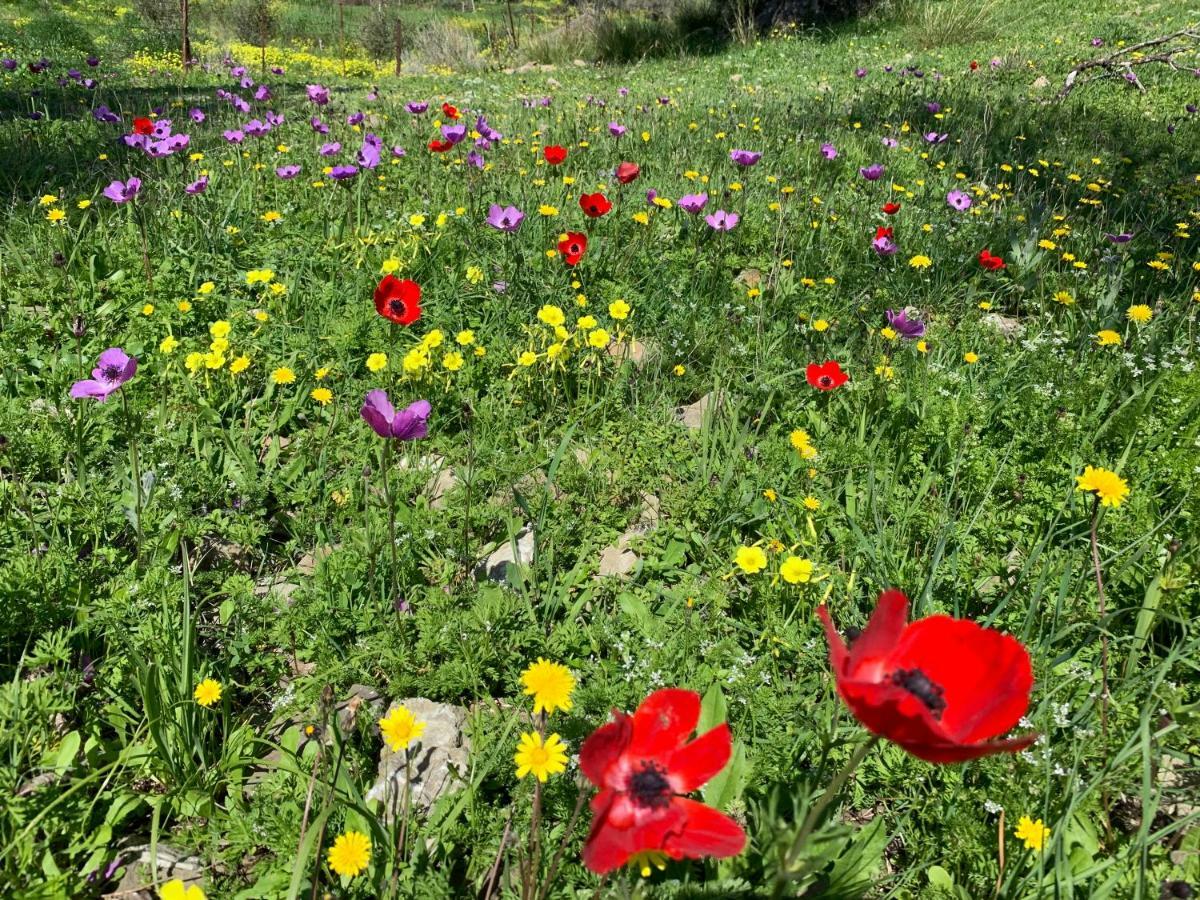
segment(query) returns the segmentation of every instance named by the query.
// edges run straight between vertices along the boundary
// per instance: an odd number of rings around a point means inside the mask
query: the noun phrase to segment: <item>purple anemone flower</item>
[[[868,74],[868,70],[862,67],[856,68],[854,73],[856,78],[864,78]]]
[[[753,166],[763,157],[761,152],[750,151],[739,149],[734,149],[730,151],[730,158],[736,164],[745,167],[749,167]]]
[[[611,121],[608,125],[608,130],[611,135],[618,138],[625,134],[628,129],[624,126],[615,121]]]
[[[820,152],[823,157],[827,160],[834,160],[838,155],[838,151],[832,143],[826,142],[821,145]]]
[[[882,140],[882,144],[889,149],[894,149],[899,146],[899,142],[897,139],[890,137],[883,137]]]
[[[199,179],[189,184],[185,188],[185,192],[190,195],[198,195],[202,193],[207,189],[209,182],[209,177],[206,175],[199,178]]]
[[[426,112],[429,106],[428,102],[420,101],[410,101],[405,104],[405,108],[411,115],[420,115]]]
[[[966,192],[959,190],[951,190],[946,196],[946,200],[949,206],[960,212],[968,210],[972,205],[972,199]]]
[[[324,135],[329,133],[329,126],[323,122],[319,117],[314,116],[310,118],[310,123],[312,130],[316,133]]]
[[[362,417],[380,437],[409,441],[424,438],[428,435],[428,421],[431,411],[431,404],[425,400],[418,400],[399,412],[394,408],[385,391],[380,389],[376,389],[367,393],[360,411]]]
[[[92,111],[93,118],[98,122],[110,124],[122,122],[120,116],[110,110],[107,106],[102,104]]]
[[[925,334],[925,323],[917,318],[908,318],[906,310],[902,309],[898,313],[889,308],[886,313],[889,324],[903,339],[914,340],[920,338]]]
[[[302,166],[293,164],[281,166],[276,168],[276,173],[279,178],[283,180],[290,180],[300,174]]]
[[[341,151],[341,143],[336,141],[323,144],[318,150],[319,155],[327,157],[335,155]]]
[[[327,104],[330,99],[330,94],[329,89],[319,84],[306,85],[306,91],[308,99],[315,104],[319,106]]]
[[[697,214],[703,210],[707,203],[709,198],[707,193],[701,193],[697,194],[688,194],[679,198],[678,202],[678,206],[685,211],[692,214]]]
[[[368,133],[365,138],[357,156],[358,164],[365,168],[372,169],[377,167],[381,161],[382,141],[376,135]]]
[[[271,91],[267,85],[263,84],[264,85],[259,85],[255,92],[254,96],[256,101],[263,102],[271,99],[272,97]]]
[[[883,175],[885,168],[882,164],[874,163],[865,167],[860,167],[859,172],[862,177],[869,181],[876,181]]]
[[[514,206],[501,207],[497,204],[490,204],[486,222],[494,228],[510,233],[515,232],[520,226],[525,217],[524,213]]]
[[[898,244],[888,235],[882,234],[872,240],[872,246],[880,256],[890,256],[895,254],[898,249]]]
[[[336,180],[345,180],[355,177],[358,173],[358,166],[347,164],[333,167],[330,173],[330,177]]]
[[[238,144],[242,143],[246,135],[240,130],[232,129],[223,131],[223,136],[229,143]]]
[[[92,373],[92,378],[78,381],[73,384],[69,392],[71,397],[76,399],[91,398],[104,403],[109,396],[133,377],[137,369],[137,359],[127,355],[121,348],[114,347],[106,350],[99,356],[97,366]]]
[[[466,160],[468,164],[478,169],[484,169],[485,165],[485,159],[480,153],[475,150],[471,150],[467,155]]]
[[[1125,244],[1132,240],[1134,234],[1127,232],[1123,232],[1118,234],[1105,233],[1104,235],[1106,239],[1115,244]]]
[[[103,191],[103,195],[116,204],[122,204],[133,200],[140,190],[142,182],[136,177],[130,177],[127,182],[115,181],[111,182]]]
[[[940,134],[934,131],[923,134],[924,139],[928,142],[934,144],[938,144],[945,143],[948,139],[948,133],[942,133]]]
[[[440,129],[444,139],[452,145],[458,144],[465,138],[467,131],[467,126],[464,124],[457,124],[453,125],[442,125]]]
[[[190,110],[189,115],[193,122],[197,124],[203,123],[206,119],[206,115],[202,109],[197,107]]]
[[[741,217],[735,212],[727,212],[724,210],[718,210],[704,218],[711,228],[718,231],[731,231],[738,223]]]
[[[350,126],[360,125],[364,120],[365,116],[363,112],[359,111],[351,114],[346,117],[346,124]]]
[[[261,137],[266,135],[271,129],[269,125],[257,119],[248,122],[244,127],[245,134],[251,137]]]

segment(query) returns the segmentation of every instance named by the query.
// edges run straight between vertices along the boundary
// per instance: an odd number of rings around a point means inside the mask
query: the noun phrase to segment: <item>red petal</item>
[[[1033,681],[1032,666],[1028,652],[1022,644],[1011,636],[969,621],[938,615],[915,622],[906,629],[889,662],[892,668],[919,668],[929,679],[942,688],[946,704],[941,721],[942,728],[957,742],[972,744],[1006,733],[1016,725],[1028,708]]]
[[[674,798],[671,805],[679,807],[684,815],[682,830],[677,833],[668,835],[663,850],[673,858],[729,857],[739,854],[745,847],[747,840],[745,832],[736,821],[707,805],[685,798]]]
[[[657,758],[680,749],[695,728],[699,718],[701,699],[698,693],[682,689],[670,688],[654,692],[644,700],[632,717],[632,727],[633,735],[626,754],[636,759]]]
[[[1032,745],[1037,740],[1037,733],[1010,739],[971,744],[934,744],[909,746],[901,745],[905,750],[913,755],[932,763],[943,764],[961,762],[996,754],[1008,752],[1018,752]]]
[[[582,852],[583,861],[588,868],[599,875],[623,866],[633,854],[646,850],[656,850],[671,853],[666,845],[674,834],[678,833],[684,828],[687,815],[685,808],[679,805],[683,801],[676,798],[667,808],[655,812],[640,825],[627,828],[619,828],[612,825],[609,819],[610,804],[595,814],[590,832]]]
[[[631,736],[630,717],[620,712],[615,712],[616,721],[600,726],[584,741],[580,748],[580,766],[583,773],[592,783],[601,786],[605,786],[605,776],[610,767],[618,760],[628,744]]]
[[[877,666],[894,648],[904,631],[907,618],[908,600],[902,591],[895,589],[887,589],[881,595],[866,627],[858,638],[853,641],[849,651],[848,677],[866,680],[878,680],[879,672],[868,671]]]
[[[675,792],[682,794],[696,790],[720,772],[729,761],[732,751],[732,740],[728,723],[722,723],[685,745],[664,761],[668,770],[668,777]]]
[[[829,647],[830,664],[835,676],[840,678],[844,672],[849,654],[841,635],[836,630],[827,607],[823,603],[816,611],[823,623]]]

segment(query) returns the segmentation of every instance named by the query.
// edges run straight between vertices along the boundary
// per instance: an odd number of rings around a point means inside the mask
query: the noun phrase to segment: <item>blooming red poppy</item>
[[[454,106],[447,102],[444,102],[441,107],[444,115],[453,120],[457,120],[460,116],[459,110]]]
[[[859,721],[869,730],[896,743],[914,756],[935,763],[957,762],[1003,752],[1017,752],[1034,743],[1037,734],[994,740],[1016,726],[1028,708],[1033,676],[1027,648],[1011,636],[964,619],[935,614],[907,625],[908,600],[900,590],[884,590],[866,628],[847,646],[835,628],[825,605],[816,610],[825,627],[831,663],[840,696]]]
[[[627,184],[632,182],[638,178],[640,174],[640,168],[637,163],[625,161],[619,164],[615,172],[618,182],[622,184]]]
[[[394,275],[388,274],[380,282],[374,292],[374,302],[378,313],[393,322],[407,326],[417,321],[421,313],[420,301],[421,297],[421,288],[415,281],[397,279]]]
[[[877,241],[883,238],[891,239],[893,236],[893,229],[890,227],[878,226],[876,231],[875,240]]]
[[[565,161],[568,155],[567,149],[558,145],[551,145],[544,148],[543,153],[546,162],[552,165],[558,165]]]
[[[811,363],[806,367],[806,379],[811,386],[820,390],[832,390],[844,384],[850,377],[843,371],[838,363],[834,361],[828,361],[822,364]]]
[[[589,217],[594,218],[602,216],[611,210],[612,206],[611,202],[607,199],[603,193],[598,192],[594,193],[581,195],[579,203],[584,213]]]
[[[886,202],[880,209],[887,215],[893,215],[901,209],[901,204],[893,202]]]
[[[434,139],[429,142],[428,147],[430,151],[437,153],[441,153],[449,151],[454,145],[452,142],[440,139]]]
[[[672,859],[734,856],[743,850],[747,835],[735,821],[715,809],[681,795],[699,788],[723,769],[732,753],[730,728],[724,723],[688,742],[698,723],[702,704],[699,693],[670,687],[648,695],[632,716],[613,710],[615,721],[600,726],[580,747],[580,771],[601,790],[592,798],[593,822],[581,856],[586,866],[601,875],[628,863],[637,853],[658,852]]]
[[[151,119],[143,117],[136,117],[133,121],[133,130],[135,134],[142,135],[151,135],[154,130],[154,123]]]
[[[1006,264],[1001,257],[992,255],[986,247],[979,253],[979,263],[985,270],[994,271],[1005,268]]]
[[[573,267],[578,263],[586,252],[588,244],[586,234],[579,232],[567,232],[562,240],[557,243],[558,250],[567,265]]]

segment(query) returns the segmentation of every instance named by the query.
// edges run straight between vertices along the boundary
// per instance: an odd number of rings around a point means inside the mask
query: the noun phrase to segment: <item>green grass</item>
[[[1186,24],[1184,4],[1118,11],[1079,3],[974,9],[960,28],[938,2],[888,10],[835,30],[790,32],[715,56],[520,73],[339,77],[329,15],[289,3],[283,20],[318,53],[277,46],[271,98],[243,116],[214,96],[218,87],[250,96],[222,67],[216,33],[202,67],[181,78],[130,19],[93,0],[56,10],[23,2],[0,5],[0,55],[55,60],[49,74],[0,72],[0,349],[0,793],[0,896],[88,898],[116,888],[86,877],[141,844],[168,844],[201,857],[208,897],[481,897],[499,858],[496,896],[519,897],[534,790],[512,767],[519,732],[533,728],[519,674],[539,656],[567,664],[578,679],[573,708],[548,720],[574,753],[614,707],[630,711],[655,687],[681,685],[705,696],[705,722],[729,721],[738,758],[701,796],[742,822],[751,844],[733,860],[672,863],[646,880],[624,870],[602,883],[579,862],[589,811],[570,835],[547,897],[769,897],[785,853],[826,786],[867,737],[835,693],[816,607],[827,601],[841,627],[863,626],[881,588],[904,588],[918,617],[946,613],[1010,632],[1030,648],[1036,679],[1026,727],[1044,736],[1029,752],[951,766],[927,765],[886,741],[871,750],[804,843],[788,895],[840,897],[1159,897],[1163,881],[1200,881],[1197,811],[1198,566],[1200,190],[1194,78],[1140,66],[1145,94],[1114,78],[1052,100],[1074,63]],[[366,684],[388,701],[420,696],[468,707],[473,748],[466,788],[398,830],[367,802],[382,742],[369,708],[338,727],[330,710]],[[483,170],[425,148],[443,99],[504,133]],[[367,390],[384,387],[398,405],[430,400],[429,437],[387,453],[358,413]],[[156,106],[192,139],[186,153],[155,161],[117,141],[132,120]],[[67,396],[110,345],[139,358],[137,375],[104,405]],[[577,764],[541,790],[543,879],[577,802]],[[645,493],[658,498],[659,522],[633,545],[640,560],[630,579],[595,579],[601,552],[640,518]],[[422,318],[405,329],[377,316],[371,292],[389,269],[422,285]],[[1104,614],[1092,560],[1093,503],[1075,485],[1087,464],[1120,472],[1131,493],[1096,520]],[[479,559],[532,526],[537,559],[505,588],[473,577]],[[333,837],[351,828],[372,837],[372,866],[344,884],[324,864]],[[701,191],[742,221],[723,235],[679,209],[647,204],[648,188],[671,200]],[[320,167],[353,160],[367,130],[386,143],[380,168],[338,185]],[[886,310],[909,306],[928,322],[925,350],[882,333]],[[650,349],[641,367],[586,344],[596,326]],[[287,121],[265,137],[230,146],[221,134],[273,109]],[[806,384],[806,365],[837,359],[852,379],[828,394]],[[548,254],[564,230],[588,232],[589,252],[573,270]],[[435,504],[418,458],[438,455],[460,483]],[[104,57],[95,91],[55,80],[92,50]],[[484,225],[489,203],[517,204],[528,216],[514,235]],[[735,568],[739,546],[784,547],[758,575]],[[814,563],[813,581],[790,586],[775,575],[791,552]],[[603,185],[615,207],[605,218],[585,219],[577,197]],[[133,174],[144,182],[134,203],[116,207],[100,190]],[[1051,828],[1041,854],[1013,836],[1022,815]],[[701,430],[684,429],[675,408],[714,397]],[[882,259],[870,247],[878,225],[893,225],[900,252]],[[202,678],[222,684],[221,702],[204,710],[191,697]],[[537,149],[552,142],[571,149],[561,168],[539,163]],[[537,313],[558,305],[571,335],[564,343]],[[610,173],[622,159],[640,163],[640,179],[620,187]],[[216,322],[229,322],[228,346],[205,368]],[[765,153],[751,170],[729,162],[735,146]],[[309,104],[305,84],[331,85],[330,107]],[[789,439],[804,428],[819,455],[804,460]],[[1024,329],[1007,340],[988,321],[998,313]],[[93,120],[100,103],[124,115],[123,127]],[[1008,261],[1000,273],[979,267],[983,247]],[[948,207],[950,189],[972,193],[970,212]],[[285,604],[266,589],[274,581],[297,585]],[[876,183],[857,174],[873,161],[888,167]],[[211,181],[201,196],[182,191],[204,171]],[[336,138],[342,154],[327,161],[315,149]],[[424,118],[404,111],[411,99],[432,101]],[[1126,312],[1144,303],[1154,315],[1140,326]],[[304,166],[295,181],[274,175],[286,163]],[[424,345],[430,368],[404,369]]]

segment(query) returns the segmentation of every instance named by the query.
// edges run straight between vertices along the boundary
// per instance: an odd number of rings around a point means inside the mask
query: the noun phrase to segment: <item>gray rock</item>
[[[120,882],[112,896],[119,895],[130,900],[154,900],[157,896],[155,885],[176,879],[183,881],[185,885],[201,885],[204,873],[202,862],[199,857],[187,855],[166,844],[158,843],[153,867],[149,844],[135,846],[122,854],[126,859],[126,869]]]
[[[440,469],[430,480],[427,484],[425,490],[430,499],[430,507],[439,511],[447,506],[447,496],[459,483],[453,468],[447,466]]]
[[[714,398],[711,393],[703,396],[693,404],[682,406],[676,409],[676,415],[689,430],[698,430],[702,427],[706,413],[714,403]]]
[[[642,503],[637,520],[623,533],[619,536],[616,542],[602,551],[597,577],[622,577],[631,573],[641,561],[641,557],[630,548],[632,541],[645,535],[658,524],[660,517],[660,501],[655,495],[644,492],[641,496]]]
[[[381,753],[376,781],[366,795],[367,802],[380,802],[384,821],[392,821],[402,810],[404,791],[409,790],[412,806],[428,809],[443,795],[454,793],[464,786],[471,747],[470,739],[465,731],[468,715],[467,709],[418,697],[398,701],[389,706],[388,712],[399,706],[405,707],[420,721],[427,724],[420,740],[405,751],[394,752],[385,744]],[[407,781],[406,776],[406,752],[409,760]]]
[[[526,526],[511,540],[506,542],[495,549],[476,571],[476,579],[484,578],[500,584],[511,584],[513,579],[511,569],[515,567],[523,567],[531,565],[534,560],[534,535],[531,527]]]
[[[982,318],[983,324],[993,329],[1005,338],[1014,339],[1022,336],[1025,332],[1025,327],[1019,320],[996,313],[989,313]]]
[[[606,349],[608,355],[619,362],[632,361],[635,367],[639,369],[644,368],[646,361],[657,354],[657,345],[649,341],[644,343],[631,337],[628,341],[621,342],[615,341],[611,342]]]

